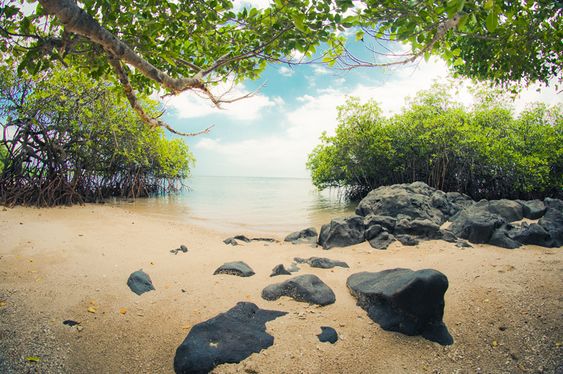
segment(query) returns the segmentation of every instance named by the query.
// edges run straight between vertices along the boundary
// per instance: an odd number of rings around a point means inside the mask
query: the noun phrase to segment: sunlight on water
[[[353,206],[343,201],[335,190],[319,192],[308,179],[247,177],[193,177],[188,180],[189,190],[176,195],[138,200],[126,206],[131,209],[146,214],[195,223],[234,232],[247,230],[276,233],[292,232],[314,225],[318,230],[322,224],[329,222],[331,218],[353,214]]]

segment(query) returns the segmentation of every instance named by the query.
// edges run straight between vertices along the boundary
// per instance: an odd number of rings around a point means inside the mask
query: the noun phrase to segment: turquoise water
[[[233,232],[255,231],[281,234],[312,226],[319,228],[323,224],[329,222],[331,218],[352,214],[354,207],[343,201],[336,190],[318,192],[309,179],[248,177],[191,177],[187,182],[189,189],[178,194],[164,197],[141,199],[127,205],[132,209],[146,214],[190,222]]]

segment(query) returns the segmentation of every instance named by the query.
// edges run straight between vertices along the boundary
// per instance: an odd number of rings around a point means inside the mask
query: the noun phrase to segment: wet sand
[[[239,301],[250,301],[265,309],[283,310],[290,313],[267,324],[267,331],[276,338],[273,346],[238,363],[217,366],[216,373],[560,373],[563,369],[562,269],[563,250],[530,246],[512,250],[483,245],[462,250],[447,242],[430,240],[414,247],[404,247],[396,242],[384,251],[373,250],[368,243],[326,251],[306,245],[254,242],[233,247],[221,242],[232,233],[129,211],[122,207],[87,205],[67,208],[40,209],[28,208],[0,209],[0,373],[171,373],[175,350],[193,326],[231,308]],[[381,330],[357,305],[344,284],[351,274],[362,271],[377,271],[403,266],[410,269],[434,268],[446,274],[449,280],[444,319],[455,342],[450,346],[441,346],[424,339]],[[298,274],[316,274],[335,291],[337,303],[323,307],[312,306],[285,298],[271,302],[260,298],[263,287],[288,277],[268,277],[273,267],[281,263],[288,265],[294,257],[320,256],[347,262],[351,268],[315,269],[303,264]],[[129,274],[141,268],[152,277],[156,290],[137,297],[126,285]],[[212,274],[223,262],[244,260],[257,274],[248,278]],[[333,326],[341,336],[335,345],[318,342],[319,326]],[[174,255],[169,251],[185,243],[190,252]],[[80,322],[81,329],[62,325],[67,318]],[[249,236],[264,236],[264,232],[240,232]],[[288,233],[269,233],[280,241]]]

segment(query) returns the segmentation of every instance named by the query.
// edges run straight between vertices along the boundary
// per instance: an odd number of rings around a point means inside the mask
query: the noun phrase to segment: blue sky
[[[298,65],[290,66],[279,64],[269,65],[258,81],[249,81],[234,87],[230,93],[232,97],[241,96],[264,85],[253,97],[223,106],[222,110],[212,107],[208,100],[199,97],[192,92],[185,92],[178,96],[165,98],[164,104],[167,109],[165,119],[179,131],[196,131],[214,125],[211,133],[192,138],[184,138],[197,159],[197,164],[193,171],[193,175],[227,176],[309,177],[305,166],[307,155],[318,143],[322,131],[333,133],[336,126],[336,107],[344,103],[347,96],[357,96],[363,100],[376,99],[386,115],[400,112],[406,97],[413,96],[419,91],[430,88],[432,82],[442,82],[450,78],[447,67],[440,59],[432,59],[428,62],[421,61],[412,65],[385,69],[381,68],[361,69],[349,71],[330,69],[322,65]],[[543,101],[550,104],[563,102],[562,95],[557,95],[553,88],[544,89],[539,93],[535,85],[523,91],[514,104],[518,112],[530,101]],[[456,95],[458,100],[468,105],[473,101],[467,90],[470,81],[461,81]],[[259,7],[266,7],[269,0],[235,0],[236,7],[252,4]],[[217,94],[227,91],[231,86],[216,87]]]

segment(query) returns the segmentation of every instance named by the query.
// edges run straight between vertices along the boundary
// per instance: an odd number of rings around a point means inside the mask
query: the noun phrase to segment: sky
[[[319,138],[324,131],[332,135],[337,125],[336,117],[337,107],[345,102],[347,96],[357,96],[363,101],[375,99],[387,115],[398,113],[404,105],[405,98],[414,96],[418,91],[429,89],[433,82],[444,82],[450,77],[444,61],[434,58],[426,62],[420,61],[413,65],[390,68],[373,68],[344,71],[320,65],[293,65],[275,64],[268,66],[258,81],[248,81],[234,87],[230,94],[236,97],[260,89],[254,96],[231,104],[225,104],[222,109],[215,108],[205,99],[199,97],[192,92],[187,92],[175,97],[168,97],[163,101],[167,110],[164,119],[179,131],[197,131],[214,124],[211,133],[184,139],[197,159],[192,175],[203,176],[247,176],[308,178],[309,174],[305,167],[307,156],[319,142]],[[551,104],[563,102],[563,95],[557,94],[554,88],[545,88],[538,92],[538,86],[532,86],[521,93],[514,103],[517,112],[523,109],[529,102],[542,101]],[[457,99],[470,106],[472,99],[466,88],[469,80],[460,82]],[[259,6],[266,6],[267,0],[255,0]],[[224,92],[228,87],[217,87],[217,92]]]

